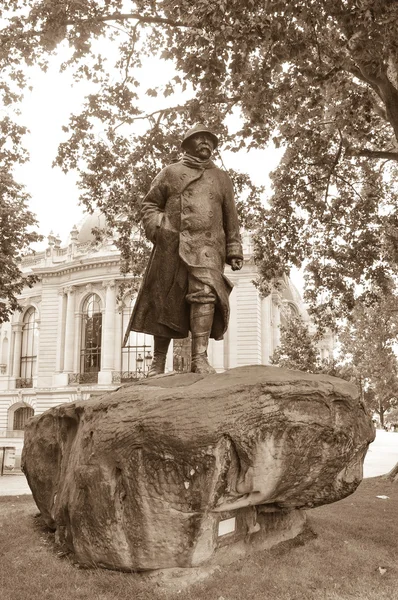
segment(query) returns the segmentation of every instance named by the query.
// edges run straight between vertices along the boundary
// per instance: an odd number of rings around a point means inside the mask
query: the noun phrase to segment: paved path
[[[22,475],[8,475],[0,476],[0,496],[12,495],[17,496],[27,494],[31,494],[31,492],[25,477],[22,473]]]
[[[398,461],[398,433],[388,432],[381,430],[376,430],[376,439],[370,446],[365,459],[364,466],[364,477],[374,477],[388,473],[395,465]]]
[[[384,474],[389,472],[398,461],[398,433],[386,432],[382,430],[377,430],[375,440],[371,445],[366,456],[364,467],[364,477],[373,477]],[[8,475],[0,477],[0,496],[13,495],[22,495],[31,493],[24,475]]]

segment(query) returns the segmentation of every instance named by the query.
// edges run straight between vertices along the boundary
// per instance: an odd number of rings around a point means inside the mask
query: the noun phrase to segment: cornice
[[[49,266],[41,268],[32,268],[33,272],[38,275],[50,277],[55,277],[62,274],[81,271],[88,270],[111,264],[116,264],[120,263],[120,256],[114,256],[112,257],[101,257],[75,261],[68,264]]]

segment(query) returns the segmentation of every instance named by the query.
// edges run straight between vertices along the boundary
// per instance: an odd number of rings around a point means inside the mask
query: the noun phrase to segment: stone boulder
[[[305,509],[337,501],[354,492],[362,478],[363,461],[369,444],[374,438],[374,428],[354,386],[340,379],[264,366],[248,366],[212,375],[186,374],[163,376],[133,384],[91,400],[57,406],[32,419],[26,427],[23,457],[23,468],[38,507],[46,523],[57,532],[58,539],[72,552],[80,564],[127,570],[141,570],[195,566],[223,561],[295,536],[304,528]]]

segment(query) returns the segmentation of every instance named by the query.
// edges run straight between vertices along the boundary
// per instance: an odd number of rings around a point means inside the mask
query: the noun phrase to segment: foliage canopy
[[[65,170],[78,169],[83,201],[89,209],[98,206],[107,214],[109,225],[118,229],[126,269],[131,267],[130,230],[138,221],[138,203],[158,168],[177,155],[183,129],[202,119],[222,134],[225,148],[244,153],[249,148],[263,148],[271,143],[286,150],[280,165],[272,175],[273,191],[269,210],[262,209],[258,191],[245,176],[236,179],[243,198],[239,206],[242,222],[253,229],[262,290],[268,292],[271,283],[292,267],[306,265],[307,298],[323,319],[350,313],[359,292],[367,301],[388,290],[388,281],[397,272],[398,254],[396,177],[398,154],[398,3],[394,0],[250,0],[178,0],[4,0],[0,9],[0,64],[5,77],[0,85],[3,102],[10,105],[27,83],[24,65],[39,64],[45,69],[50,55],[65,39],[73,51],[63,68],[73,69],[76,78],[89,80],[96,86],[80,114],[72,115],[55,162]],[[164,97],[164,108],[148,114],[140,99],[141,91],[137,70],[153,54],[173,63],[175,70],[166,84],[158,88],[155,74],[147,95]],[[233,114],[240,116],[240,129],[232,134],[227,127]],[[146,119],[148,127],[138,135],[136,125]],[[177,93],[187,99],[173,106],[171,101]],[[110,65],[111,48],[117,48],[115,65]]]
[[[0,323],[7,321],[13,312],[19,308],[18,301],[18,295],[25,285],[31,286],[36,279],[33,275],[26,276],[22,272],[20,266],[20,260],[24,252],[28,251],[31,244],[42,238],[35,230],[36,219],[28,207],[28,196],[24,188],[15,180],[14,173],[15,166],[24,162],[28,158],[23,150],[21,141],[26,129],[15,122],[6,115],[0,123]],[[0,88],[3,92],[3,101],[6,105],[8,100],[13,103],[14,96],[7,97],[6,84],[0,84]]]
[[[299,317],[290,317],[281,329],[281,341],[272,358],[272,363],[281,367],[315,373],[323,373],[343,378],[357,385],[362,399],[371,413],[377,413],[383,427],[386,413],[390,414],[391,409],[398,406],[398,362],[395,349],[398,339],[398,319],[397,298],[390,294],[372,306],[367,306],[364,302],[358,301],[353,311],[351,320],[339,328],[339,350],[337,359],[331,357],[327,360],[321,360],[319,346],[319,334],[311,334],[307,324]]]
[[[299,316],[290,316],[285,325],[281,327],[281,337],[280,344],[272,356],[271,362],[279,367],[313,373],[321,371],[321,363],[319,350],[316,341],[315,336],[310,333],[308,326]]]
[[[397,298],[392,295],[388,295],[376,304],[368,306],[358,301],[353,312],[352,319],[341,331],[339,337],[341,344],[341,354],[345,360],[346,368],[351,366],[352,378],[362,391],[364,400],[371,411],[378,414],[382,426],[384,426],[385,415],[391,409],[398,405],[398,362],[395,349],[398,339],[398,319]]]

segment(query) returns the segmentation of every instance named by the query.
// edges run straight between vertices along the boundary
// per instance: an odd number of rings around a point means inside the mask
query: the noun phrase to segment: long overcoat
[[[232,258],[243,258],[239,228],[232,183],[227,173],[218,168],[210,160],[206,169],[188,167],[181,161],[165,167],[153,181],[150,190],[142,203],[142,221],[147,238],[154,243],[152,252],[134,308],[126,334],[126,339],[131,330],[173,338],[186,338],[189,330],[189,305],[186,299],[188,284],[188,274],[211,287],[216,296],[215,313],[211,336],[220,340],[228,327],[229,311],[228,297],[233,286],[223,273],[225,263],[230,264]]]

